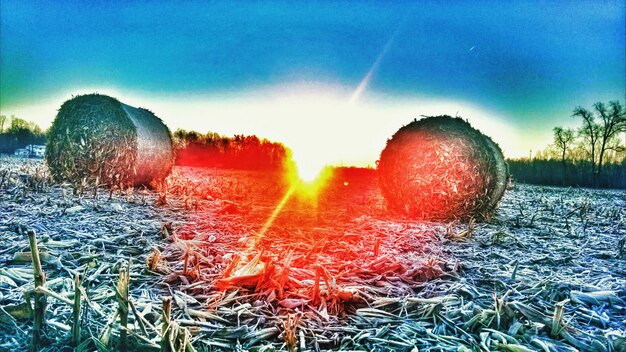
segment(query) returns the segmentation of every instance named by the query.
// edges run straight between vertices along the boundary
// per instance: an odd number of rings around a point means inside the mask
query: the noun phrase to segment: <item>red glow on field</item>
[[[248,286],[257,283],[259,275],[265,271],[266,267],[266,263],[261,260],[262,256],[265,250],[261,244],[264,237],[289,202],[303,206],[312,213],[318,213],[319,194],[332,175],[332,171],[329,167],[318,171],[315,178],[309,181],[304,181],[298,173],[294,169],[289,176],[291,184],[261,228],[255,235],[253,241],[250,241],[248,246],[241,254],[237,254],[230,266],[224,273],[223,278],[218,282],[218,286],[224,288],[235,286]],[[304,229],[307,224],[301,224]]]
[[[181,261],[186,280],[197,282],[195,289],[218,292],[235,291],[273,303],[280,309],[293,309],[307,306],[314,307],[324,314],[335,315],[345,310],[345,305],[362,304],[370,287],[399,295],[409,293],[411,285],[441,275],[440,260],[434,257],[439,250],[431,245],[436,239],[429,231],[409,223],[388,222],[380,218],[386,214],[377,184],[376,170],[351,168],[336,169],[326,168],[314,182],[304,182],[294,173],[289,175],[261,172],[215,171],[193,168],[185,171],[197,178],[192,191],[215,194],[213,198],[202,203],[199,211],[192,213],[193,225],[175,230],[175,241],[183,253]]]
[[[280,201],[261,229],[256,235],[255,246],[258,241],[263,237],[265,233],[272,225],[277,216],[279,215],[285,205],[289,200],[294,191],[296,190],[297,184],[293,184],[288,190],[285,195]]]

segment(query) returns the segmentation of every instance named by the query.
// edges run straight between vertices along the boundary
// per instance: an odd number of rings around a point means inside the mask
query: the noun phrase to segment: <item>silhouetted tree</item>
[[[557,185],[620,188],[626,188],[626,149],[620,138],[620,134],[626,131],[626,109],[617,101],[611,101],[606,105],[600,102],[594,104],[592,112],[580,106],[573,110],[573,117],[579,117],[583,120],[577,134],[571,130],[556,126],[553,130],[554,143],[543,150],[538,151],[533,159],[532,154],[527,158],[508,160],[510,171],[514,179],[520,182],[548,185]]]
[[[619,101],[610,101],[608,108],[603,102],[598,102],[594,104],[596,114],[579,106],[574,111],[573,116],[577,116],[583,118],[583,125],[579,130],[580,135],[584,137],[588,143],[589,147],[589,157],[591,164],[591,169],[594,186],[598,186],[602,174],[605,155],[606,151],[611,150],[619,151],[622,147],[618,138],[619,133],[626,131],[626,120],[625,111]],[[600,119],[600,122],[595,122]]]
[[[570,129],[564,129],[561,127],[555,127],[553,130],[554,136],[554,140],[555,146],[559,149],[561,158],[562,170],[563,186],[566,182],[566,168],[567,166],[566,161],[566,157],[569,146],[570,148],[570,144],[574,139],[574,132]]]
[[[12,153],[15,149],[24,147],[29,144],[44,144],[46,139],[44,131],[36,124],[14,116],[11,116],[10,123],[8,129],[3,128],[3,130],[0,134],[0,152],[7,153]],[[6,126],[6,119],[4,123]]]
[[[600,127],[595,121],[595,117],[593,113],[580,106],[575,108],[572,116],[582,117],[583,121],[583,126],[578,130],[579,134],[585,138],[588,142],[589,148],[588,152],[591,165],[591,173],[594,180],[596,180],[597,176],[596,171],[596,148],[598,141],[600,137]]]
[[[617,137],[620,132],[626,131],[626,112],[619,101],[610,101],[608,109],[603,102],[598,102],[593,106],[600,116],[601,122],[599,133],[600,139],[598,144],[600,145],[596,181],[601,176],[605,152],[608,150],[613,150],[617,151],[623,148],[620,144]]]
[[[271,142],[265,139],[260,139],[256,136],[236,135],[232,137],[222,136],[213,132],[209,132],[203,135],[197,132],[179,129],[173,134],[176,151],[176,165],[198,166],[255,170],[277,170],[285,168],[291,163],[291,151],[281,143]]]

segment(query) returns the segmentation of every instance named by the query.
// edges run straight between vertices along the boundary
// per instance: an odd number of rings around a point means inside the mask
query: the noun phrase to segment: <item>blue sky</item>
[[[0,108],[3,114],[14,114],[48,126],[57,107],[72,94],[92,90],[117,93],[119,98],[153,109],[155,104],[163,111],[159,114],[170,126],[203,129],[222,129],[225,134],[246,122],[232,115],[245,104],[281,103],[281,94],[285,92],[305,109],[321,95],[332,93],[334,101],[349,100],[370,71],[362,93],[354,104],[373,111],[362,124],[376,127],[385,120],[385,111],[406,114],[405,121],[434,110],[469,117],[468,113],[489,116],[498,124],[506,125],[521,140],[508,148],[511,154],[527,154],[527,148],[542,148],[548,140],[552,126],[576,124],[568,117],[575,106],[616,99],[623,101],[626,94],[625,1],[517,1],[510,5],[500,1],[420,2],[269,2],[190,2],[184,5],[174,2],[56,1],[0,1]],[[280,139],[279,128],[271,128],[283,120],[272,116],[272,107],[266,105],[258,119],[269,121],[257,133]],[[233,107],[214,110],[228,102]],[[191,113],[181,105],[196,106]],[[227,116],[214,116],[217,110]],[[237,122],[229,128],[228,119]]]

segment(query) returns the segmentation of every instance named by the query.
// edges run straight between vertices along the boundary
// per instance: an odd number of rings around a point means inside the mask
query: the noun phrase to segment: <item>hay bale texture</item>
[[[388,142],[381,154],[378,167],[381,189],[390,207],[414,218],[437,220],[467,219],[472,218],[483,219],[490,216],[505,191],[508,180],[508,169],[499,146],[488,137],[472,127],[464,119],[447,116],[436,116],[414,121],[398,130]]]
[[[151,112],[142,108],[136,108],[122,103],[116,99],[105,95],[90,94],[75,97],[65,102],[61,107],[49,131],[46,149],[46,161],[51,174],[57,182],[67,182],[77,185],[95,184],[99,185],[118,186],[145,185],[155,181],[163,180],[171,171],[173,164],[173,151],[171,133],[161,120]]]
[[[489,203],[487,207],[489,214],[496,208],[498,203],[504,194],[508,184],[510,176],[509,173],[508,166],[505,160],[501,149],[498,144],[493,141],[489,136],[483,135],[493,154],[496,164],[495,185],[489,197]]]

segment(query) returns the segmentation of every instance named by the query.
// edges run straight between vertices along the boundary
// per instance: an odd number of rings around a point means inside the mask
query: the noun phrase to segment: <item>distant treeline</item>
[[[562,171],[563,165],[560,160],[550,159],[531,159],[526,158],[522,159],[508,160],[509,169],[512,176],[515,181],[523,183],[558,186],[593,187],[594,180],[590,170],[592,164],[588,161],[577,161],[567,160],[565,166],[565,177]],[[598,181],[598,187],[607,188],[619,188],[626,189],[626,162],[619,163],[609,163],[604,165],[602,174]]]
[[[173,134],[176,153],[176,165],[225,168],[253,170],[281,170],[292,163],[291,151],[285,145],[255,136],[236,135],[232,137],[224,136],[211,132],[204,134],[194,131],[187,131],[179,128]]]
[[[4,115],[0,115],[0,153],[12,154],[16,148],[17,149],[22,148],[30,144],[45,144],[46,138],[46,134],[39,126],[34,123],[12,116],[8,118]]]
[[[534,157],[512,160],[508,161],[511,174],[514,180],[525,183],[549,185],[614,188],[626,188],[626,149],[622,141],[626,132],[626,111],[619,101],[612,101],[607,104],[598,102],[593,105],[593,110],[588,110],[582,107],[576,107],[573,111],[572,117],[580,119],[581,123],[580,127],[576,130],[557,127],[553,128],[554,142]]]

